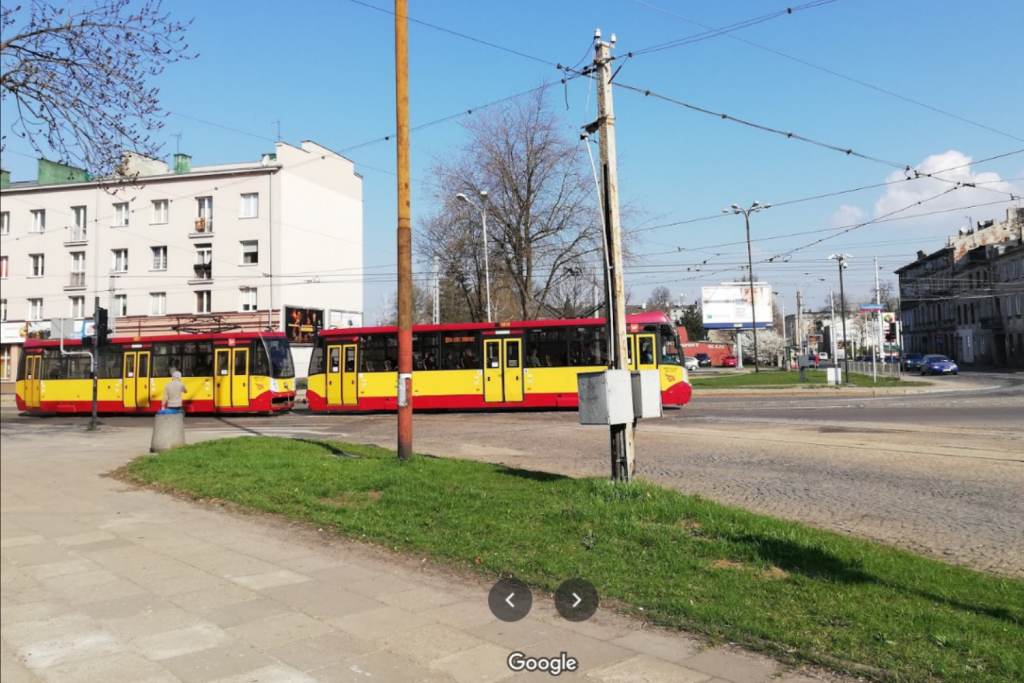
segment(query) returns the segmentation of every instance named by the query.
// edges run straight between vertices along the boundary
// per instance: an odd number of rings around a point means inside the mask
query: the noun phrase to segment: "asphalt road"
[[[969,383],[984,390],[955,391],[969,382],[946,377],[954,391],[904,396],[843,398],[830,395],[750,397],[698,395],[685,409],[666,412],[664,420],[642,422],[637,434],[638,475],[667,486],[745,508],[891,544],[946,561],[1024,578],[1024,383],[1024,376],[972,374]],[[418,452],[473,459],[575,476],[607,476],[607,431],[578,425],[575,412],[531,413],[421,414],[415,420],[415,445]],[[189,417],[189,440],[251,434],[328,438],[393,446],[395,429],[393,415],[329,416],[297,411],[291,414],[263,417]],[[52,429],[62,431],[82,426],[83,418],[34,418],[5,410],[0,427],[5,440],[17,438],[19,432]],[[115,439],[122,430],[150,429],[148,418],[107,417],[103,426]]]

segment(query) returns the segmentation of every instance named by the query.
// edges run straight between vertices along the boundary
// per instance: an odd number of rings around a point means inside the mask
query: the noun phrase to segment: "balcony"
[[[212,264],[208,263],[200,263],[194,265],[194,277],[188,281],[191,284],[207,284],[213,280],[212,273]]]
[[[72,246],[87,243],[88,239],[87,230],[83,227],[71,227],[69,238],[64,242],[65,246]]]
[[[86,288],[86,274],[83,272],[73,272],[69,274],[69,283],[64,287],[64,291],[83,290]]]
[[[189,234],[189,238],[200,238],[212,236],[213,230],[213,218],[201,217],[195,220],[193,232]]]
[[[982,329],[990,330],[994,332],[1002,332],[1004,328],[1004,318],[1000,315],[993,315],[991,316],[984,316],[979,319],[979,324]]]

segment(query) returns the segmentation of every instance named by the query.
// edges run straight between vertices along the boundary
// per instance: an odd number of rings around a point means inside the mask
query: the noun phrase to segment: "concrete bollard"
[[[186,445],[184,425],[184,412],[160,414],[155,415],[155,420],[150,451],[152,453],[158,453]]]

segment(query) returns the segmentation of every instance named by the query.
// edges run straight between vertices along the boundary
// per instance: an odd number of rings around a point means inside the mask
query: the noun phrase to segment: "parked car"
[[[923,355],[919,353],[907,353],[903,355],[902,362],[903,371],[915,370],[920,369]]]
[[[829,354],[825,352],[822,352],[818,354],[818,356],[820,361],[828,361],[829,359]]]
[[[943,355],[935,354],[924,356],[921,362],[920,369],[920,374],[924,375],[941,374],[951,374],[956,375],[958,372],[958,367],[954,361]]]
[[[699,366],[699,362],[697,358],[688,356],[684,356],[684,368],[688,371],[692,372],[698,370]]]
[[[723,360],[723,367],[738,367],[738,358],[733,355],[728,355]]]
[[[708,353],[697,353],[695,357],[698,363],[699,367],[712,367],[712,359]]]

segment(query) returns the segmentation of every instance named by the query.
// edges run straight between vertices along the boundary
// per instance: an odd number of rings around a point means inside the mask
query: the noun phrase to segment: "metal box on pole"
[[[660,372],[656,370],[631,371],[631,381],[633,408],[633,417],[640,419],[654,419],[663,417],[663,410]]]
[[[630,371],[617,369],[597,372],[582,373],[578,374],[579,422],[583,425],[615,425],[632,424],[634,416],[632,381]]]

